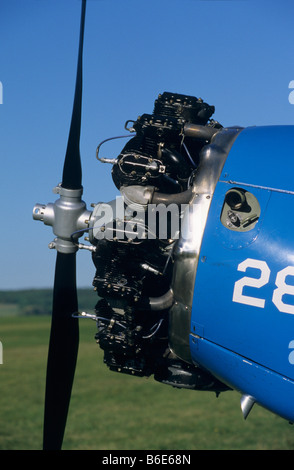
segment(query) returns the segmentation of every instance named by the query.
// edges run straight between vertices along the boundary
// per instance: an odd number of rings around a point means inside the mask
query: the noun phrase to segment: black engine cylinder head
[[[187,182],[191,173],[198,166],[199,153],[206,140],[184,136],[184,126],[188,123],[202,126],[223,127],[218,123],[210,119],[215,110],[214,106],[210,106],[201,99],[192,96],[163,92],[155,101],[153,114],[141,114],[131,127],[136,131],[136,135],[127,143],[113,165],[112,174],[113,181],[119,190],[121,186],[136,185],[153,185],[158,191],[173,194],[187,189]]]
[[[163,94],[160,94],[155,102],[153,114],[158,115],[170,116],[182,119],[186,122],[190,122],[196,124],[205,125],[213,114],[216,108],[204,102],[201,98],[168,92],[164,92]]]

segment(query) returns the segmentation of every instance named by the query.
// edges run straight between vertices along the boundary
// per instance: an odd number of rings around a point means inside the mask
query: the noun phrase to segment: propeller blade
[[[72,116],[66,153],[65,158],[63,171],[62,186],[69,189],[79,189],[81,186],[82,175],[79,142],[80,144],[80,137],[82,97],[82,69],[83,47],[86,0],[82,0],[81,22],[80,27],[80,34],[78,58],[75,92]]]
[[[78,311],[78,305],[76,285],[76,258],[75,253],[69,254],[57,253],[53,297],[53,305],[51,329],[48,355],[46,385],[44,423],[43,446],[43,450],[60,450],[62,445],[69,405],[77,358],[79,339],[79,333],[78,320],[72,317],[72,313]]]
[[[65,253],[57,252],[53,295],[52,318],[48,357],[47,369],[45,403],[43,445],[43,450],[60,450],[62,445],[73,383],[77,357],[79,340],[79,333],[78,320],[72,317],[73,313],[78,311],[78,305],[76,281],[76,253]],[[80,137],[82,92],[82,58],[86,0],[82,0],[79,47],[75,94],[67,148],[63,170],[62,187],[68,189],[81,189],[82,175],[79,145]]]

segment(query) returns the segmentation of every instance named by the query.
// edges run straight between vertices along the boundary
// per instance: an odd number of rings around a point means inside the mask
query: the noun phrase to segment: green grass
[[[63,449],[144,450],[281,450],[294,450],[294,426],[289,425],[286,421],[256,405],[245,422],[240,411],[240,395],[235,392],[226,392],[216,398],[215,394],[176,389],[156,382],[152,377],[148,379],[128,376],[109,371],[103,363],[103,355],[94,339],[96,324],[89,320],[80,320],[81,337],[78,362]],[[47,352],[50,324],[50,318],[44,315],[40,316],[17,317],[3,316],[0,320],[0,339],[3,345],[3,363],[0,367],[0,450],[41,450],[42,437],[43,406]]]
[[[52,308],[52,289],[27,289],[25,290],[16,290],[0,291],[0,318],[4,316],[11,315],[50,315]],[[83,289],[79,288],[78,291],[79,304],[83,309],[88,310],[93,309],[98,299],[96,292],[92,289]]]

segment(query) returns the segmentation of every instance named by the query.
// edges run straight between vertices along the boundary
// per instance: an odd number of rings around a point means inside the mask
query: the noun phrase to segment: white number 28
[[[243,294],[243,288],[246,286],[258,289],[267,284],[269,280],[271,272],[266,262],[249,258],[238,264],[238,271],[246,272],[247,268],[254,268],[260,271],[260,275],[258,278],[254,278],[246,276],[237,281],[234,286],[233,297],[233,302],[240,303],[261,308],[264,308],[266,299],[258,297],[248,296]],[[294,305],[288,304],[283,301],[283,296],[286,294],[294,296],[294,285],[290,285],[286,283],[287,276],[294,276],[294,266],[288,266],[277,273],[275,282],[276,288],[273,292],[272,301],[279,311],[285,313],[294,314]]]

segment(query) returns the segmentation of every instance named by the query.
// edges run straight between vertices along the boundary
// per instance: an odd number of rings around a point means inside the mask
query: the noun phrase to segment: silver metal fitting
[[[49,248],[54,248],[58,251],[64,253],[73,253],[77,251],[79,247],[73,240],[76,240],[83,235],[83,231],[88,227],[88,222],[92,212],[87,210],[85,202],[81,198],[83,192],[83,188],[77,189],[69,189],[63,188],[60,184],[52,190],[55,194],[59,194],[59,199],[53,203],[43,204],[35,204],[33,211],[33,219],[41,221],[46,225],[51,226],[56,237],[53,242],[49,243]]]
[[[121,186],[120,190],[125,202],[131,209],[136,210],[147,210],[148,203],[151,203],[154,190],[154,186],[144,186],[135,185],[131,186]]]

